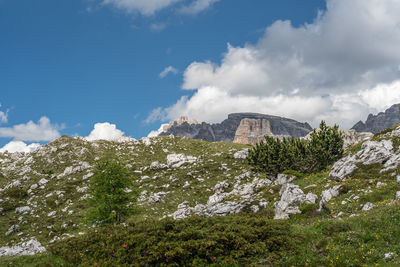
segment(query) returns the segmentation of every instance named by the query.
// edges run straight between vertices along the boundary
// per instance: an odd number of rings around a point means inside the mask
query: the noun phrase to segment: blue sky
[[[182,115],[203,121],[219,122],[231,112],[250,111],[285,116],[312,123],[322,118],[332,121],[342,117],[348,119],[344,124],[349,126],[370,112],[377,111],[399,100],[400,94],[391,94],[398,89],[400,55],[393,46],[381,47],[386,41],[396,47],[399,43],[396,13],[399,9],[397,1],[383,0],[379,8],[386,8],[394,24],[383,19],[374,0],[356,0],[350,4],[343,0],[269,0],[218,0],[37,0],[0,0],[0,147],[13,140],[32,142],[48,142],[59,134],[88,136],[95,123],[108,122],[114,124],[128,136],[139,138],[158,128],[160,124]],[[375,35],[382,39],[370,48],[364,45]],[[387,99],[387,94],[394,96],[387,100],[377,101],[376,94]],[[372,25],[360,32],[368,20]],[[365,16],[361,16],[360,7],[366,9]],[[160,75],[168,66],[170,71]],[[351,112],[356,107],[360,112]]]

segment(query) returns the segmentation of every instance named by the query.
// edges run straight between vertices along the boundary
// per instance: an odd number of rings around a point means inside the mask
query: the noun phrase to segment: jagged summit
[[[253,144],[259,141],[263,136],[268,135],[302,137],[308,134],[313,128],[307,123],[301,123],[291,119],[276,116],[254,113],[233,113],[228,115],[228,118],[220,123],[212,124],[206,122],[198,123],[195,121],[191,121],[184,117],[178,121],[170,123],[164,127],[159,135],[162,136],[166,136],[171,135],[209,141],[217,141],[234,142],[248,144]]]
[[[371,132],[375,134],[383,130],[391,127],[395,124],[400,122],[400,115],[399,108],[400,104],[395,104],[388,109],[383,112],[378,113],[377,115],[369,114],[369,115],[365,123],[361,121],[357,123],[351,128],[359,132]]]

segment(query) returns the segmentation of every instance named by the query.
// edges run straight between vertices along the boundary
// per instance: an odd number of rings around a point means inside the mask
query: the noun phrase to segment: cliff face
[[[355,130],[358,132],[371,132],[375,134],[383,130],[391,127],[395,124],[400,122],[400,117],[399,106],[400,104],[395,104],[388,109],[384,112],[381,112],[376,115],[370,114],[367,119],[365,123],[361,121],[360,121],[351,128]]]
[[[172,126],[167,129],[159,136],[166,136],[171,135],[209,141],[220,141],[231,142],[236,141],[240,143],[252,144],[267,134],[270,135],[274,135],[300,137],[307,135],[312,129],[308,123],[301,123],[294,120],[281,117],[254,113],[235,113],[233,114],[229,114],[227,119],[220,123],[215,124],[211,124],[204,122],[200,124],[184,122],[180,124],[176,123],[172,123]]]
[[[275,136],[271,131],[271,126],[269,121],[264,119],[252,119],[246,118],[241,120],[240,124],[235,133],[234,143],[249,144],[254,145],[262,141],[264,136]]]

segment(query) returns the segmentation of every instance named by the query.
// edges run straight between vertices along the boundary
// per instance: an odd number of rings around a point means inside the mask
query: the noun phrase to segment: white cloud
[[[31,121],[25,124],[14,125],[13,127],[0,127],[0,137],[8,138],[12,138],[17,141],[51,141],[61,136],[58,130],[63,128],[62,126],[52,125],[49,118],[45,117],[41,117],[37,124]]]
[[[211,7],[212,5],[221,0],[195,0],[191,1],[183,0],[102,0],[102,5],[109,5],[114,7],[127,13],[132,14],[139,13],[145,16],[151,16],[160,11],[164,9],[178,5],[178,12],[184,14],[193,15],[201,12]],[[92,11],[92,7],[89,7],[88,12]],[[188,4],[184,4],[184,2],[189,2]],[[157,25],[158,24],[153,24],[152,27]],[[165,25],[162,26],[165,27]]]
[[[8,109],[6,112],[2,111],[0,111],[0,124],[3,123],[7,123],[8,121]],[[0,107],[2,106],[0,103]]]
[[[152,23],[150,26],[150,28],[152,31],[159,32],[164,30],[167,26],[167,24],[165,23]]]
[[[115,124],[111,124],[107,122],[103,123],[95,123],[94,128],[88,136],[84,138],[88,141],[101,140],[107,140],[111,141],[116,140],[123,136],[124,136],[124,132],[123,132],[118,129],[117,129]]]
[[[178,2],[183,0],[104,0],[103,3],[105,5],[111,5],[128,13],[134,13],[138,12],[142,14],[147,16],[152,15],[157,12]]]
[[[178,70],[172,66],[169,66],[165,68],[159,75],[160,78],[164,78],[169,74],[171,73],[176,75],[178,72]]]
[[[153,112],[150,116],[165,119],[175,119],[182,115],[206,121],[221,121],[229,112],[258,112],[289,117],[303,121],[310,121],[315,127],[320,119],[340,123],[341,127],[348,128],[359,119],[364,119],[369,112],[381,111],[392,104],[400,102],[399,96],[400,74],[398,70],[400,59],[400,1],[392,0],[327,0],[327,9],[324,13],[320,12],[313,23],[294,28],[289,21],[277,21],[267,28],[264,34],[256,44],[247,44],[242,47],[229,46],[220,64],[209,62],[194,62],[188,66],[184,73],[183,90],[196,90],[192,97],[183,97],[172,106]]]
[[[162,124],[158,130],[155,130],[150,132],[147,137],[155,137],[160,135],[158,134],[162,134],[160,133],[164,132],[164,127],[168,126],[170,124]]]
[[[39,146],[40,148],[40,144],[36,143],[33,143],[29,145],[21,141],[11,141],[2,148],[0,149],[0,153],[2,153],[8,151],[9,153],[22,152],[28,153],[31,152],[35,151]]]
[[[220,0],[195,0],[189,5],[181,8],[180,11],[181,13],[188,14],[196,14],[201,12],[209,8],[215,3],[219,1]]]

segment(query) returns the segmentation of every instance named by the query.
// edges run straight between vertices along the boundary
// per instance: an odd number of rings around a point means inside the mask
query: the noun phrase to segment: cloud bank
[[[29,145],[21,141],[11,141],[2,148],[0,149],[0,153],[2,153],[8,151],[9,153],[22,152],[28,153],[31,152],[35,151],[39,146],[40,148],[40,144],[36,143],[33,143]]]
[[[315,127],[322,118],[331,123],[339,123],[344,128],[349,128],[360,119],[364,119],[369,112],[381,111],[393,104],[400,102],[400,17],[400,1],[392,0],[327,0],[327,10],[318,14],[313,23],[295,27],[288,21],[277,21],[267,28],[264,34],[256,44],[247,44],[242,47],[234,47],[228,44],[228,49],[220,63],[206,62],[194,62],[188,66],[184,73],[182,88],[186,90],[196,90],[192,97],[183,96],[172,106],[154,110],[148,119],[171,120],[183,115],[202,121],[218,122],[224,119],[229,112],[258,112],[289,117],[303,121],[310,121]]]
[[[51,124],[50,119],[46,117],[41,117],[37,124],[32,121],[30,121],[25,124],[14,125],[13,127],[0,127],[0,137],[7,138],[11,138],[15,141],[51,141],[61,136],[60,135],[59,130],[63,128],[63,126],[59,126],[57,125]]]
[[[115,124],[111,124],[107,122],[103,122],[105,123],[95,123],[94,128],[88,136],[84,138],[88,141],[102,140],[106,140],[113,141],[118,139],[123,136],[124,136],[124,132],[120,131],[122,130],[117,129]]]

